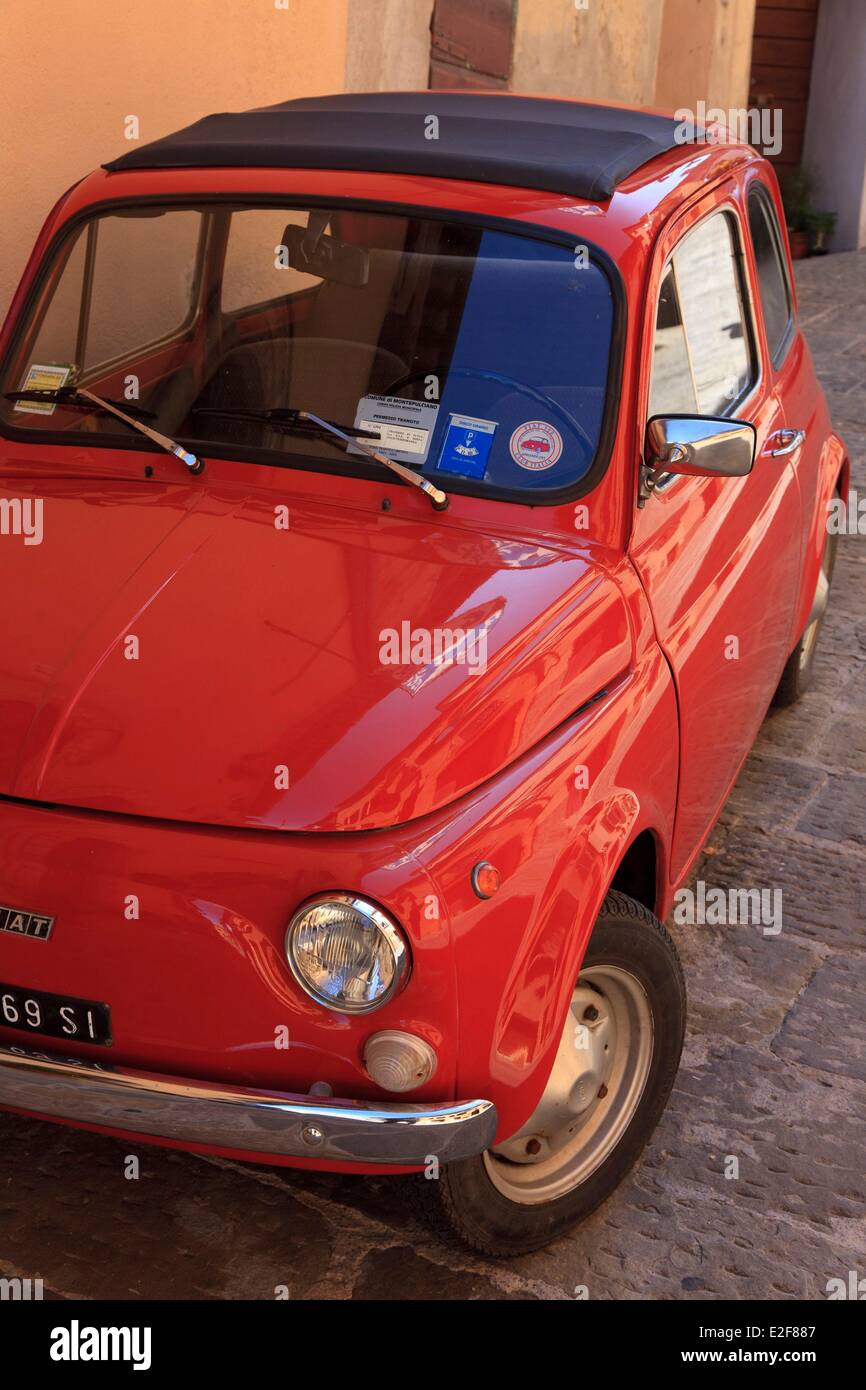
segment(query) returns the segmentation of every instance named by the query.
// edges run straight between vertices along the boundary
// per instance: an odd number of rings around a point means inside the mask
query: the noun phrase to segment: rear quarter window
[[[748,202],[748,217],[757,270],[761,303],[769,351],[775,364],[779,361],[787,345],[793,320],[792,299],[777,218],[768,193],[759,185],[753,185]]]

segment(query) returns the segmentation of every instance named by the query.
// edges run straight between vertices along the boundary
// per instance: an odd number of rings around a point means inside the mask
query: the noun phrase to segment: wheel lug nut
[[[599,1011],[594,1005],[590,1005],[584,1010],[583,1017],[585,1021],[591,1022],[597,1020],[599,1016]]]
[[[528,1140],[526,1147],[526,1151],[528,1154],[535,1155],[539,1153],[541,1149],[541,1144],[539,1140],[535,1138]]]

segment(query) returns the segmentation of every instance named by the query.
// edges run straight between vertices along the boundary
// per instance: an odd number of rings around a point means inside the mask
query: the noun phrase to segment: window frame
[[[658,317],[664,285],[670,272],[683,335],[683,339],[695,405],[695,414],[698,414],[698,396],[688,335],[682,313],[682,304],[677,269],[673,262],[674,252],[672,251],[662,267],[656,299],[656,308],[652,332],[650,373],[648,387],[647,414],[647,423],[659,413],[650,411],[653,387],[653,377],[655,365],[655,355],[656,335],[658,331]],[[677,242],[678,249],[681,242]]]
[[[172,344],[181,341],[187,336],[197,320],[202,308],[204,271],[207,247],[211,231],[211,219],[203,210],[197,234],[193,274],[190,286],[189,305],[185,316],[176,328],[149,342],[141,345],[134,351],[148,356],[160,352]],[[89,317],[92,300],[93,281],[99,247],[99,222],[94,220],[87,229],[87,235],[94,231],[92,258],[88,256],[88,266],[85,276],[84,293],[87,299]],[[89,369],[108,373],[120,370],[131,354],[123,353],[90,365]],[[90,326],[88,321],[87,328],[88,334]]]
[[[476,488],[456,475],[447,479],[449,495],[465,495],[480,501],[505,501],[532,508],[561,506],[585,496],[596,488],[610,467],[619,424],[625,349],[628,324],[628,300],[620,269],[605,249],[581,235],[580,242],[607,280],[613,308],[604,407],[595,454],[584,476],[566,486],[537,493],[498,487]],[[455,208],[374,199],[331,197],[303,193],[303,187],[278,194],[252,193],[244,206],[335,208],[451,222],[551,244],[574,251],[576,233],[496,215],[468,213]],[[206,214],[239,207],[238,193],[169,194],[165,193],[99,200],[85,206],[60,227],[47,246],[17,316],[16,325],[0,361],[0,378],[4,375],[21,343],[24,326],[65,241],[90,219],[121,209],[156,207],[185,208],[202,212],[205,226],[213,221]],[[271,451],[209,442],[203,451],[201,441],[186,440],[189,446],[212,458],[297,471],[335,475],[383,483],[383,469],[357,461],[353,454],[332,461],[299,452],[289,457],[278,457]],[[64,431],[18,429],[0,417],[0,438],[30,444],[70,446],[81,443]],[[150,455],[161,451],[143,436],[119,434],[89,435],[87,448],[109,448]],[[205,236],[194,324],[209,290],[207,256],[210,238]]]
[[[729,196],[711,207],[682,233],[666,255],[660,270],[658,283],[652,307],[650,343],[650,370],[647,381],[647,397],[643,410],[644,417],[641,440],[641,457],[648,424],[654,415],[648,414],[652,387],[652,361],[661,290],[666,274],[683,242],[714,216],[726,216],[735,229],[732,258],[735,266],[736,285],[752,362],[753,376],[736,399],[730,403],[721,416],[695,416],[700,419],[737,418],[763,387],[765,374],[757,321],[755,292],[746,255],[745,234],[749,234],[749,245],[752,250],[750,229],[745,226],[741,208],[733,196]],[[662,473],[655,484],[654,495],[667,492],[675,482],[701,483],[708,480],[680,474]],[[687,347],[688,336],[684,325]],[[674,279],[677,284],[675,267]]]
[[[1,374],[22,339],[21,327],[26,319],[32,303],[42,288],[57,246],[55,270],[58,284],[75,251],[79,230],[84,238],[84,264],[76,352],[81,357],[86,348],[90,325],[89,321],[96,258],[98,253],[99,235],[98,215],[92,218],[86,217],[71,219],[47,248],[40,267],[39,284],[35,282],[19,314],[15,332],[0,365]],[[190,287],[190,303],[184,319],[177,327],[161,337],[140,346],[135,352],[155,353],[186,338],[202,310],[204,271],[207,249],[211,233],[211,217],[201,209],[202,216],[197,238],[194,273]],[[123,353],[90,365],[86,370],[110,373],[120,370],[133,353]],[[34,340],[38,338],[54,297],[45,300],[33,322]],[[10,426],[6,432],[0,419],[0,437],[17,438],[17,432]],[[64,440],[68,438],[64,431],[56,431]],[[39,438],[48,437],[46,430]],[[33,432],[25,431],[29,439]]]
[[[777,211],[769,188],[761,177],[756,177],[749,183],[745,199],[746,221],[751,251],[755,267],[757,290],[757,301],[760,306],[762,323],[770,360],[774,370],[779,370],[795,338],[796,317],[794,293],[787,256],[782,239]],[[788,307],[788,316],[785,329],[775,350],[771,349],[767,332],[767,326],[758,260],[750,220],[750,213],[753,200],[760,208],[766,220],[771,240],[780,266]]]

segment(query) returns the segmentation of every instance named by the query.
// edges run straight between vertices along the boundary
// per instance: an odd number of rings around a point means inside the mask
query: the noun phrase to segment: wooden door
[[[511,71],[513,36],[513,17],[512,0],[459,0],[436,0],[432,21],[431,63],[429,85],[431,89],[468,88],[507,89]]]

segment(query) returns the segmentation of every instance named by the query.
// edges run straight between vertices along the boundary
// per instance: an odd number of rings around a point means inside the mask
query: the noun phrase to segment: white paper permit
[[[397,461],[421,466],[426,462],[439,410],[439,403],[409,400],[399,397],[368,395],[359,400],[354,421],[355,428],[379,432],[379,439],[368,439],[363,442]],[[363,450],[354,445],[348,452],[361,454]]]
[[[56,390],[66,385],[72,370],[72,365],[54,364],[42,364],[32,363],[20,390]],[[14,404],[14,412],[52,415],[57,408],[56,403],[49,401],[19,401]]]

